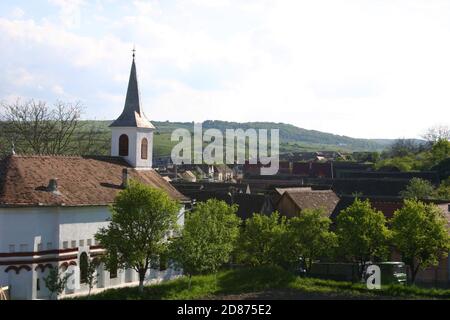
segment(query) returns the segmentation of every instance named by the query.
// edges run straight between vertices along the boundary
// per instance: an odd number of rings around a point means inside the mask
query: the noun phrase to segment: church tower
[[[140,97],[137,78],[135,60],[135,50],[133,50],[133,58],[124,108],[122,114],[110,125],[112,132],[111,156],[121,156],[133,167],[137,169],[152,169],[152,163],[153,132],[155,128],[144,114],[140,102]]]

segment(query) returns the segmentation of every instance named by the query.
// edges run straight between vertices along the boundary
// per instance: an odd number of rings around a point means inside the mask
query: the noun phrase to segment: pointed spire
[[[150,128],[154,128],[150,121],[146,118],[142,110],[141,110],[139,90],[138,85],[135,58],[135,48],[133,48],[133,55],[132,63],[125,104],[122,114],[109,126],[114,127],[133,127]]]

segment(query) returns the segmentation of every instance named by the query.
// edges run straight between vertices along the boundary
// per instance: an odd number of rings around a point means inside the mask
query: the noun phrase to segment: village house
[[[197,177],[196,176],[192,171],[188,170],[185,171],[178,174],[179,179],[180,177],[183,181],[190,182],[196,182]]]
[[[296,187],[292,188],[275,188],[279,198],[276,206],[278,211],[283,215],[288,217],[292,217],[300,213],[305,209],[319,209],[323,210],[325,216],[330,216],[339,202],[339,197],[331,190],[314,190],[310,187]]]
[[[153,126],[143,113],[140,102],[134,54],[125,104],[122,114],[110,125],[112,133],[111,144],[111,156],[13,155],[8,156],[0,162],[0,287],[9,286],[11,299],[47,299],[49,294],[43,279],[48,275],[50,268],[58,268],[65,274],[70,275],[66,288],[60,297],[86,293],[88,289],[86,281],[80,274],[85,274],[86,270],[80,270],[81,261],[95,258],[103,253],[103,249],[95,240],[94,235],[100,228],[108,225],[111,214],[109,208],[118,192],[123,189],[129,179],[135,179],[153,187],[166,191],[172,199],[179,201],[183,205],[179,213],[179,225],[184,223],[184,205],[189,203],[189,199],[183,195],[152,169]],[[107,271],[101,263],[97,269],[97,283],[93,291],[112,287],[137,284],[138,276],[134,269]],[[177,276],[176,270],[161,268],[161,270],[149,270],[146,279],[147,283]]]

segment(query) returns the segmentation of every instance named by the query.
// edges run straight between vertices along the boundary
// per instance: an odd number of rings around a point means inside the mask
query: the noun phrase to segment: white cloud
[[[11,11],[11,17],[15,19],[20,19],[24,17],[25,13],[25,12],[22,8],[18,7],[14,7]]]
[[[113,1],[99,1],[94,5],[85,1],[49,0],[60,9],[59,20],[28,18],[20,14],[10,19],[0,17],[0,43],[9,43],[17,53],[38,50],[49,55],[47,62],[66,64],[78,70],[85,70],[86,77],[94,72],[106,80],[90,91],[79,91],[64,84],[64,89],[95,106],[92,114],[113,118],[119,112],[124,100],[132,46],[136,43],[138,72],[146,111],[153,119],[186,121],[210,119],[287,122],[307,128],[361,137],[379,137],[418,136],[425,128],[450,117],[450,59],[450,44],[446,40],[450,35],[450,3],[445,1],[330,1],[278,1],[188,0],[171,2],[161,1],[135,1],[125,7]],[[42,70],[23,69],[27,71],[18,75],[10,92],[20,92],[20,88],[37,83],[50,91],[73,74],[42,75]],[[15,70],[21,70],[21,62],[10,53]],[[1,55],[9,54],[7,48]]]
[[[82,16],[81,11],[82,6],[86,4],[84,0],[48,0],[50,4],[57,6],[60,10],[60,14],[59,18],[62,25],[68,28],[78,28],[81,24],[81,20]]]

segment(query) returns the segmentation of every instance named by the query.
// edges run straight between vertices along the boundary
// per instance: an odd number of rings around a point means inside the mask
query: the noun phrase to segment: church
[[[87,265],[81,261],[97,259],[103,252],[103,248],[95,241],[94,234],[102,227],[106,226],[111,215],[109,207],[128,179],[135,179],[153,187],[163,189],[169,196],[182,204],[179,214],[179,223],[183,224],[185,206],[191,202],[152,169],[152,152],[154,127],[144,114],[141,105],[136,70],[134,52],[127,92],[123,112],[111,125],[111,156],[22,155],[16,154],[9,155],[0,162],[0,287],[8,286],[11,299],[48,299],[49,292],[45,285],[44,279],[51,268],[59,267],[60,273],[69,275],[65,290],[58,298],[75,296],[87,293],[89,289],[80,266]],[[96,275],[97,279],[93,292],[108,288],[138,284],[138,276],[135,270],[106,270],[103,265],[99,264]],[[157,269],[148,269],[146,284],[156,282],[177,276],[179,271],[161,266]]]

